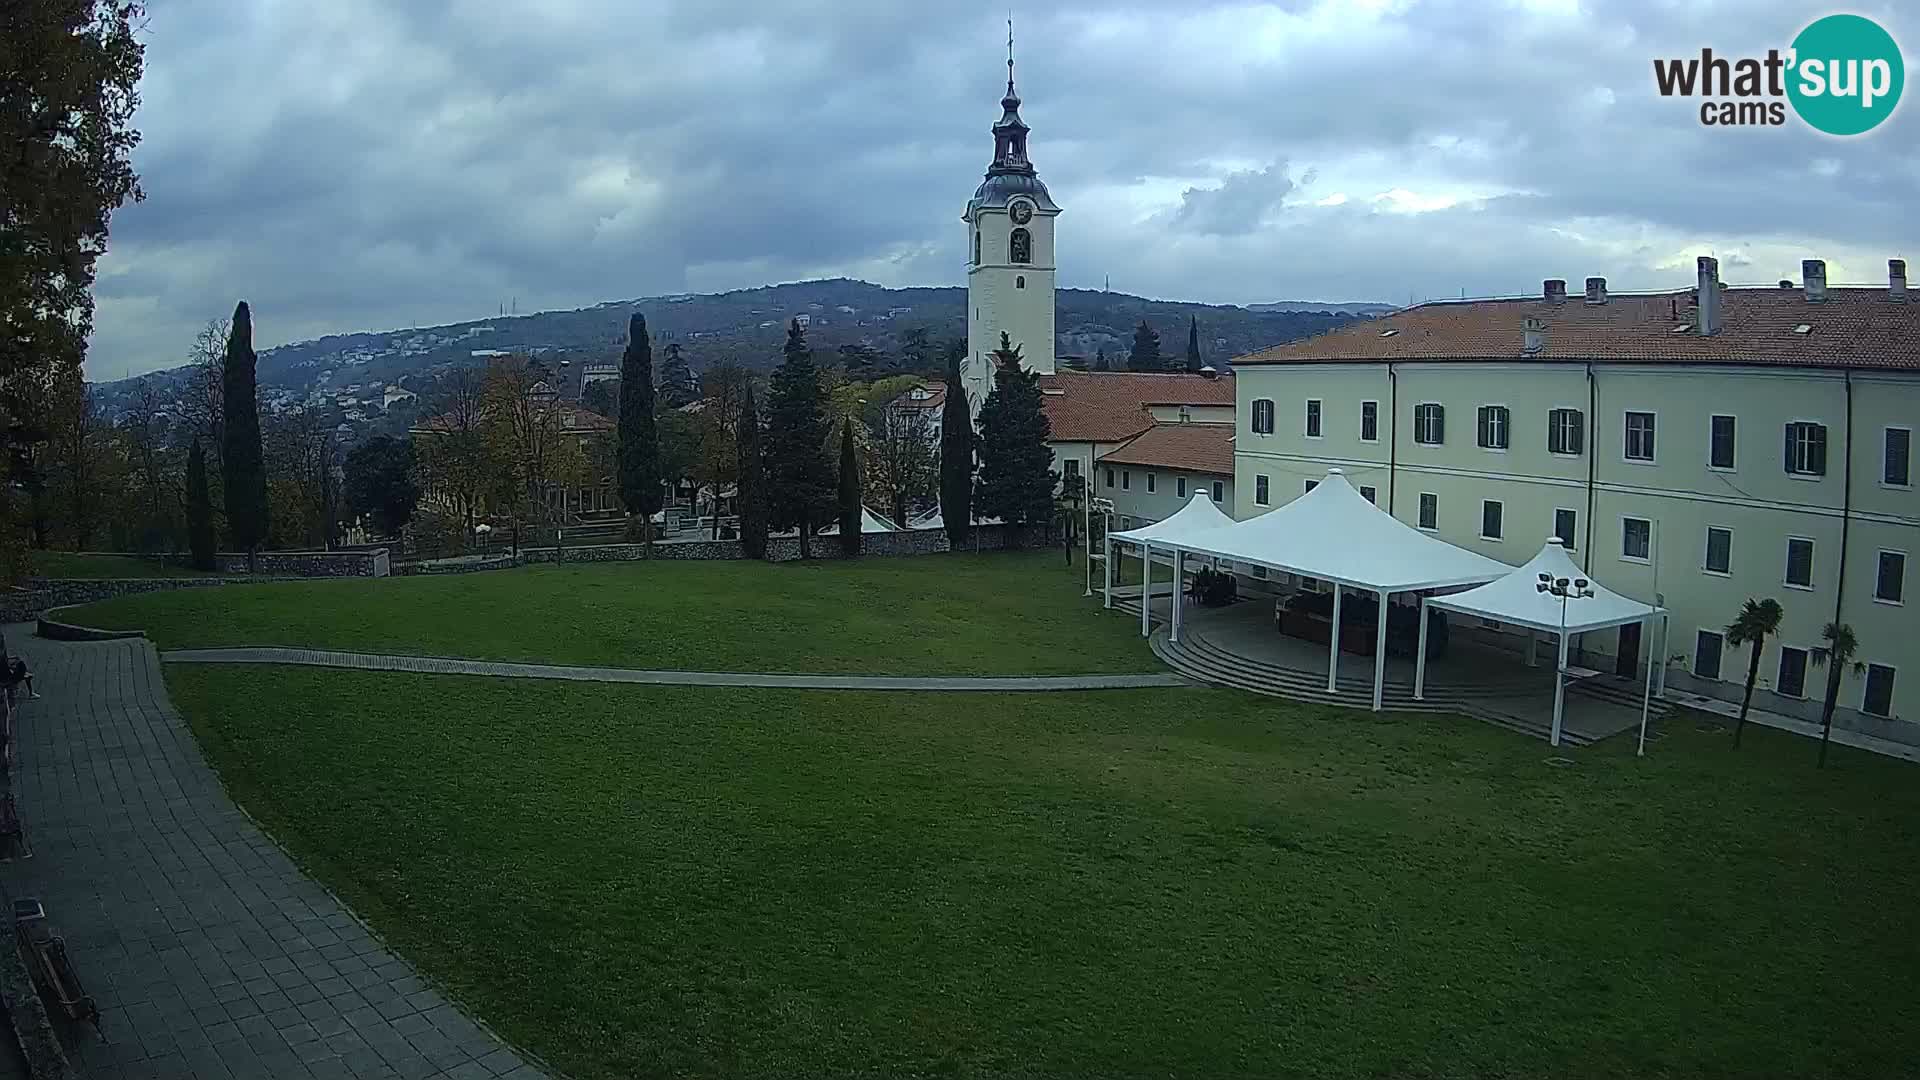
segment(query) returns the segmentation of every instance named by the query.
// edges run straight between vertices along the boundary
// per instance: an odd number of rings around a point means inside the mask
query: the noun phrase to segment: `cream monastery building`
[[[1750,653],[1727,645],[1723,632],[1748,598],[1776,598],[1786,612],[1781,632],[1764,645],[1755,707],[1816,719],[1827,673],[1812,662],[1827,622],[1848,623],[1858,636],[1860,670],[1845,669],[1837,715],[1852,728],[1920,743],[1920,583],[1910,565],[1920,554],[1920,494],[1914,487],[1913,429],[1920,421],[1920,297],[1908,293],[1904,262],[1893,260],[1885,286],[1829,288],[1823,262],[1805,261],[1801,284],[1732,289],[1720,283],[1716,260],[1702,256],[1692,291],[1610,295],[1603,278],[1588,278],[1584,295],[1568,297],[1564,280],[1548,280],[1538,298],[1428,303],[1237,359],[1233,515],[1242,520],[1287,503],[1335,465],[1394,516],[1451,543],[1512,564],[1524,563],[1547,537],[1559,537],[1590,577],[1621,593],[1670,608],[1670,685],[1737,701]],[[1580,642],[1584,663],[1629,674],[1663,653],[1632,624]]]

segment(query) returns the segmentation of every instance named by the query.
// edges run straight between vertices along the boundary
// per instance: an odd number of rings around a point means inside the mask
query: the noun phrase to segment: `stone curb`
[[[929,691],[1030,692],[1171,687],[1190,685],[1178,675],[1145,674],[970,677],[962,676],[873,676],[624,669],[372,654],[270,647],[171,650],[159,654],[164,663],[272,664],[433,674],[453,674],[627,684],[860,691]]]

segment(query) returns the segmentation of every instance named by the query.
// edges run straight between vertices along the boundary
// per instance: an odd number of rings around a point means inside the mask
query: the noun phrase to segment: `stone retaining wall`
[[[32,621],[47,611],[61,607],[91,603],[121,596],[153,591],[299,580],[293,577],[236,576],[230,577],[100,579],[30,579],[26,589],[12,589],[0,594],[0,624]]]
[[[388,548],[381,547],[369,550],[273,552],[259,552],[254,559],[254,574],[287,577],[386,577],[390,571]],[[215,555],[216,569],[223,573],[245,573],[249,570],[247,554],[223,552]],[[167,560],[175,565],[187,565],[188,557],[171,555]]]
[[[646,547],[638,542],[551,548],[523,548],[517,559],[505,557],[461,562],[397,564],[393,573],[404,575],[477,572],[533,564],[636,561],[646,559]],[[951,550],[944,530],[905,530],[864,535],[862,555],[879,557],[936,554]],[[729,560],[745,558],[740,540],[658,540],[653,546],[653,560]],[[993,551],[1008,548],[1009,526],[977,526],[965,550]],[[769,539],[766,560],[775,563],[799,560],[801,556],[797,537]],[[808,547],[809,557],[817,559],[844,558],[837,536],[814,537]],[[1041,529],[1024,529],[1021,538],[1026,548],[1039,547],[1049,542]]]

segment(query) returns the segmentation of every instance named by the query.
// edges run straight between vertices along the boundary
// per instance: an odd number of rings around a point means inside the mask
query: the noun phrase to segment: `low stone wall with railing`
[[[648,558],[646,546],[638,542],[557,547],[523,547],[517,558],[502,552],[489,556],[470,556],[395,565],[393,572],[399,575],[466,573],[533,564],[639,561]],[[952,550],[944,530],[904,530],[893,532],[864,534],[861,555],[875,557],[908,556],[944,553]],[[745,558],[742,543],[736,539],[662,539],[653,543],[651,558],[658,560],[731,560]],[[977,526],[963,550],[992,551],[1009,548],[1010,526]],[[797,537],[770,538],[765,561],[776,562],[799,561],[801,554]],[[808,546],[808,558],[831,560],[845,557],[837,536],[815,537]],[[1040,547],[1050,543],[1043,529],[1027,528],[1018,532],[1020,547]]]

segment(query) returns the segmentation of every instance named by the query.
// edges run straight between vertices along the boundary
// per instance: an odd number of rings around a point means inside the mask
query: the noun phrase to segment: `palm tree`
[[[1822,738],[1818,764],[1824,768],[1843,668],[1850,666],[1858,673],[1864,670],[1864,664],[1852,661],[1858,650],[1857,638],[1849,625],[1830,621],[1823,629],[1822,636],[1828,643],[1825,648],[1813,650],[1811,659],[1815,666],[1828,665],[1828,675],[1822,713]]]
[[[1784,616],[1782,606],[1774,599],[1756,601],[1750,598],[1745,603],[1738,617],[1726,629],[1726,643],[1736,648],[1744,644],[1751,644],[1751,657],[1741,705],[1737,720],[1734,747],[1738,749],[1753,695],[1766,638],[1777,633]]]

